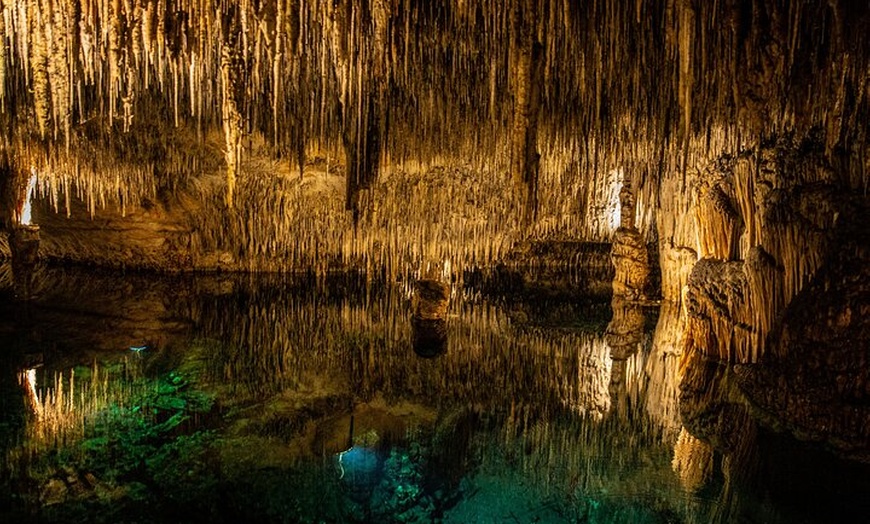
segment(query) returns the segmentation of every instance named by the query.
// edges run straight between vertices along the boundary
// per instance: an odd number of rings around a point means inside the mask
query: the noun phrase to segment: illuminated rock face
[[[825,160],[820,143],[810,140],[797,143],[787,136],[746,151],[737,157],[724,157],[699,174],[696,184],[695,213],[700,259],[691,273],[686,299],[689,316],[689,346],[712,357],[726,361],[757,362],[769,349],[788,350],[772,338],[794,297],[802,290],[837,247],[836,237],[848,212],[850,174],[847,170],[837,169]]]

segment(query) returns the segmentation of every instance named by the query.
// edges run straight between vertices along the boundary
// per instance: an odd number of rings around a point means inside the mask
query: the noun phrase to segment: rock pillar
[[[613,299],[638,300],[645,298],[649,280],[650,269],[647,247],[644,239],[634,224],[635,208],[635,198],[630,188],[624,187],[620,193],[621,209],[621,224],[615,234],[611,252],[611,260],[615,268],[615,274],[613,282]]]
[[[415,282],[412,306],[412,342],[414,350],[419,356],[426,358],[432,358],[444,352],[447,346],[447,334],[446,319],[450,288],[446,283],[433,279],[422,279]]]

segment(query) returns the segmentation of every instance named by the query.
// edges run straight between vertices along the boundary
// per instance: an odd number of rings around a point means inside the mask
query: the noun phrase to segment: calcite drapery
[[[699,175],[695,215],[702,259],[695,265],[690,278],[687,299],[690,350],[697,349],[712,357],[728,361],[755,362],[772,348],[782,352],[787,349],[771,338],[791,301],[812,278],[828,256],[845,200],[842,187],[848,187],[848,173],[835,171],[822,155],[822,145],[812,139],[796,143],[792,137],[784,136],[748,149],[738,157],[723,156]]]

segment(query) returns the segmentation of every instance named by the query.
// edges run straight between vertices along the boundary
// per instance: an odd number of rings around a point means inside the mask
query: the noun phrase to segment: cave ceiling
[[[190,144],[218,141],[226,175],[226,203],[231,204],[241,159],[255,146],[300,167],[319,150],[344,150],[350,185],[365,186],[378,173],[376,164],[450,156],[481,165],[503,166],[523,185],[539,154],[542,169],[559,170],[575,164],[591,176],[618,167],[629,170],[637,185],[655,186],[660,176],[778,133],[816,136],[829,153],[866,150],[870,11],[866,2],[729,0],[714,2],[683,0],[590,1],[556,0],[240,0],[3,0],[0,4],[0,101],[4,152],[16,172],[37,168],[69,182],[97,171],[130,193],[151,192],[215,159]]]

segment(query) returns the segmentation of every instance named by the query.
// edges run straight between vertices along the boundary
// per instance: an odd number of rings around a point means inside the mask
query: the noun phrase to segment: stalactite
[[[122,62],[123,56],[122,41],[122,23],[121,0],[110,0],[108,7],[108,51],[107,55],[108,67],[108,83],[107,87],[108,101],[108,116],[111,123],[114,119],[117,106],[116,101],[123,88]]]
[[[513,127],[511,141],[511,173],[520,203],[519,207],[524,224],[531,225],[536,217],[538,205],[539,154],[537,148],[538,114],[540,110],[541,88],[543,72],[543,46],[537,41],[535,27],[536,23],[535,0],[528,0],[515,8],[513,23],[516,33],[511,42],[511,60],[513,64],[514,104]]]
[[[69,187],[84,193],[91,167],[76,171],[74,157],[96,157],[86,143],[122,122],[127,133],[148,135],[140,118],[163,125],[164,107],[171,113],[169,128],[194,128],[200,145],[223,133],[229,194],[238,183],[243,135],[253,146],[244,159],[262,163],[293,155],[301,173],[320,158],[330,158],[330,173],[346,173],[348,202],[362,221],[380,196],[393,194],[376,183],[392,170],[415,178],[434,166],[509,178],[492,190],[510,192],[510,179],[521,181],[537,217],[523,234],[535,238],[608,239],[606,208],[614,171],[636,175],[638,202],[644,202],[637,228],[645,235],[652,224],[662,229],[673,260],[690,260],[695,226],[683,200],[694,193],[682,179],[724,152],[735,158],[733,184],[708,193],[698,204],[715,210],[725,194],[731,210],[701,224],[702,254],[741,261],[758,244],[782,265],[773,232],[752,199],[766,189],[748,173],[754,161],[742,156],[757,138],[788,130],[800,137],[822,129],[823,154],[833,160],[835,151],[859,152],[866,148],[866,126],[859,125],[867,107],[868,49],[858,44],[870,17],[866,9],[815,0],[741,5],[687,0],[642,0],[616,5],[528,0],[419,2],[404,0],[344,0],[336,2],[289,0],[222,2],[211,0],[31,0],[2,4],[5,61],[0,55],[0,100],[16,129],[30,125],[45,140],[46,152],[33,154],[53,170],[68,169]],[[500,225],[471,225],[468,235],[490,235],[496,240],[462,254],[431,239],[446,234],[431,225],[390,241],[402,250],[416,238],[427,238],[421,251],[482,261],[498,255],[518,235],[511,221],[524,221],[516,206]],[[157,182],[144,183],[137,171],[124,172],[125,148],[94,164],[122,173],[109,184],[93,184],[94,202],[130,206]],[[159,150],[186,180],[206,176],[188,142],[162,137]],[[239,234],[238,246],[256,246],[265,218]],[[446,196],[432,213],[449,214],[463,193]],[[842,183],[866,188],[866,168]],[[682,276],[668,281],[668,295],[677,301]],[[229,12],[235,22],[230,43],[222,32]],[[674,208],[677,219],[650,211],[658,206]],[[812,265],[793,258],[799,274],[809,273]],[[346,240],[357,254],[370,240]],[[787,277],[789,289],[799,289],[804,277]],[[305,225],[318,232],[325,227],[312,217]],[[70,147],[70,155],[58,154],[61,137]],[[382,217],[391,215],[391,203],[381,203]],[[344,145],[345,163],[335,166]]]
[[[694,76],[694,70],[693,47],[696,34],[695,27],[695,13],[692,5],[692,0],[679,0],[679,19],[678,23],[679,43],[679,94],[680,104],[683,115],[683,140],[688,142],[692,129],[692,103]]]
[[[243,123],[242,108],[245,89],[242,69],[244,64],[239,47],[241,43],[240,36],[238,32],[238,19],[229,16],[224,20],[221,56],[221,84],[223,93],[222,106],[222,117],[225,146],[225,157],[227,165],[226,178],[227,182],[226,197],[226,203],[228,207],[233,207],[235,185],[241,162],[242,148]]]
[[[71,123],[70,119],[72,110],[71,99],[71,80],[68,29],[70,23],[69,13],[64,10],[68,7],[66,3],[58,3],[54,6],[53,17],[50,26],[51,30],[50,47],[47,72],[51,91],[53,121],[55,126],[55,137],[59,128],[68,146]]]
[[[28,17],[30,25],[29,33],[31,37],[30,49],[31,53],[30,60],[32,71],[32,83],[34,106],[36,115],[37,127],[40,137],[46,138],[50,124],[51,104],[48,71],[48,56],[50,43],[47,39],[45,18],[50,14],[41,10],[39,0],[28,0]]]
[[[7,99],[6,94],[8,81],[7,74],[8,76],[7,64],[8,60],[7,41],[7,30],[6,26],[7,10],[4,0],[0,0],[0,112],[5,113],[7,110]]]

